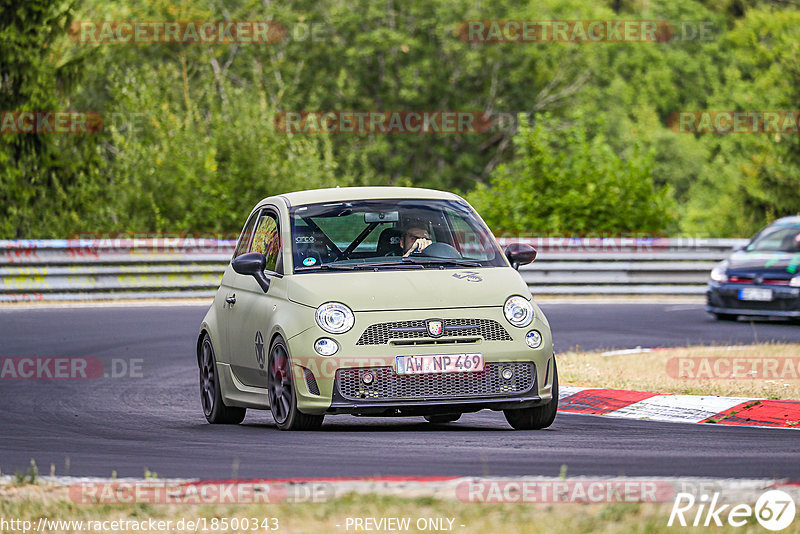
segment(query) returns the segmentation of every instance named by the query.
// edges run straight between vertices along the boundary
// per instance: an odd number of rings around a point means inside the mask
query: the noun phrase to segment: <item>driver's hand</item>
[[[402,257],[406,257],[416,251],[420,252],[432,244],[431,240],[423,238],[419,238],[421,239],[417,239],[410,249]]]

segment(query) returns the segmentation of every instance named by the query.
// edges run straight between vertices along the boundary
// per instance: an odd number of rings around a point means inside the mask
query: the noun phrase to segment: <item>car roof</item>
[[[789,226],[800,226],[800,216],[791,216],[787,217],[784,217],[777,220],[772,223],[772,225]]]
[[[375,199],[427,199],[450,200],[462,200],[459,196],[452,193],[430,189],[409,187],[395,187],[373,186],[371,187],[341,187],[299,191],[278,195],[263,200],[283,199],[288,206],[293,206],[326,202],[334,202]]]

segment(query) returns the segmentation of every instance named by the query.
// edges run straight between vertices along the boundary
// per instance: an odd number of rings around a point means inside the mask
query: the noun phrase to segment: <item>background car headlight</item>
[[[790,286],[793,287],[800,287],[800,276],[794,276],[790,281]]]
[[[524,327],[531,323],[533,319],[533,308],[530,302],[522,296],[512,296],[507,299],[504,305],[504,314],[507,320],[513,325],[519,327]]]
[[[728,281],[728,277],[726,273],[727,263],[723,262],[712,269],[710,276],[711,280],[717,282],[721,282],[723,283]]]
[[[348,307],[343,304],[335,302],[329,302],[321,305],[317,308],[316,315],[316,322],[322,329],[329,333],[338,334],[344,333],[350,330],[354,324],[354,317],[353,313]]]

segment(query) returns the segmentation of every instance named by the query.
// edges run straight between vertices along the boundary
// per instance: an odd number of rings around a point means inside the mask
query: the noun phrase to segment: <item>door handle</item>
[[[232,306],[235,304],[236,300],[235,293],[234,295],[228,296],[225,300],[226,302]]]

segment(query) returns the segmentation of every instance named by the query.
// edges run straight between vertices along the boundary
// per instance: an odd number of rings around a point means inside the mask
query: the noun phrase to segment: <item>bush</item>
[[[655,188],[652,177],[653,159],[651,154],[640,154],[638,150],[626,161],[616,155],[600,134],[590,138],[578,124],[563,126],[549,116],[537,116],[532,126],[522,116],[520,129],[514,140],[516,159],[499,167],[493,174],[488,185],[481,185],[467,197],[496,234],[511,233],[517,234],[622,232],[653,233],[663,231],[674,219],[673,207],[668,187]]]

